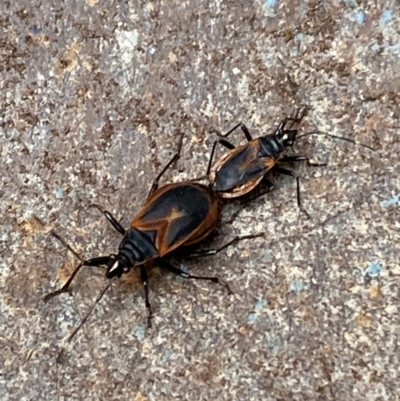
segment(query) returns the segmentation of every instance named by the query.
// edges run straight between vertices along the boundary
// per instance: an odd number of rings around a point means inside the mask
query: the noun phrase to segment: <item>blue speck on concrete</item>
[[[41,29],[35,25],[32,27],[32,33],[35,34],[39,34],[41,31]]]
[[[393,55],[398,58],[400,58],[400,48],[399,44],[396,43],[396,44],[386,46],[386,50]]]
[[[266,54],[262,54],[262,57],[263,61],[267,67],[271,67],[277,65],[278,62],[275,57],[273,57],[270,55]]]
[[[361,24],[365,22],[366,16],[365,12],[362,10],[358,10],[356,14],[356,20],[358,24]]]
[[[304,35],[301,33],[297,33],[294,38],[294,42],[296,43],[290,50],[290,57],[297,57],[301,43],[304,39]]]
[[[290,53],[289,54],[291,58],[297,57],[298,55],[298,48],[297,46],[293,46],[290,50]]]
[[[248,315],[247,322],[250,323],[255,323],[257,319],[258,318],[257,313],[253,312]]]
[[[389,10],[385,10],[381,15],[380,20],[380,24],[382,27],[386,25],[388,21],[390,21],[391,20],[393,16],[391,11]]]
[[[255,312],[258,312],[267,305],[267,301],[263,300],[259,300],[259,302],[258,300],[255,306]]]
[[[290,288],[292,292],[293,291],[301,291],[305,289],[305,285],[304,282],[298,280],[294,280],[291,284]]]
[[[137,325],[139,326],[135,326],[132,330],[132,335],[136,337],[139,341],[143,340],[145,336],[145,327],[143,326]]]
[[[263,254],[263,259],[262,257],[263,262],[267,264],[268,263],[274,258],[274,255],[272,251],[268,249],[269,250],[265,250],[265,252]]]
[[[267,301],[263,300],[258,300],[260,301],[257,301],[254,308],[254,312],[250,313],[247,318],[247,322],[249,323],[253,323],[257,321],[259,312],[260,312],[262,308],[263,308],[267,305]]]
[[[399,195],[396,195],[391,198],[380,202],[383,207],[387,207],[394,206],[398,205],[400,199]]]
[[[365,273],[371,277],[377,277],[381,272],[383,268],[383,266],[379,263],[375,262],[371,262],[367,268]]]
[[[62,199],[64,196],[64,192],[63,188],[59,187],[56,191],[56,195],[55,195],[57,199]]]
[[[303,33],[298,33],[297,35],[296,33],[294,40],[297,42],[299,42],[303,40],[304,38],[304,37]]]
[[[162,358],[163,363],[164,362],[167,362],[171,357],[174,354],[172,350],[167,350],[164,354]]]
[[[266,0],[265,5],[266,8],[269,9],[274,8],[276,6],[277,2],[277,0]]]

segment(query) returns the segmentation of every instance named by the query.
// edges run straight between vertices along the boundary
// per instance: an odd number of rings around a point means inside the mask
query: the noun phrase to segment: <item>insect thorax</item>
[[[260,145],[258,155],[260,157],[266,157],[277,158],[283,151],[286,147],[283,138],[280,138],[275,135],[269,135],[260,138]]]
[[[133,227],[130,227],[127,231],[125,236],[121,242],[119,246],[119,255],[123,256],[128,259],[132,266],[137,265],[142,263],[146,260],[154,258],[158,256],[158,251],[155,246],[155,241],[156,231],[140,231]]]

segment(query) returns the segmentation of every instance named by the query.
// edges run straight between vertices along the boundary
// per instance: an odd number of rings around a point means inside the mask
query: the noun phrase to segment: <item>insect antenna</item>
[[[60,235],[53,231],[51,231],[50,234],[55,238],[71,252],[75,257],[81,261],[83,261],[83,258],[67,243]]]
[[[296,138],[296,140],[297,140],[304,137],[314,135],[322,135],[333,138],[341,140],[357,145],[361,146],[373,151],[377,150],[368,145],[361,143],[355,141],[350,138],[340,136],[332,134],[327,133],[327,132],[316,130],[317,131],[312,131],[301,135]]]
[[[293,95],[295,95],[298,90],[300,86],[300,85],[296,83],[287,71],[287,67],[279,56],[277,56],[277,59],[278,61],[284,69],[285,71],[285,75]]]
[[[103,296],[110,287],[112,285],[112,281],[108,283],[106,287],[100,292],[96,298],[96,299],[85,316],[84,316],[79,324],[70,335],[67,340],[67,342],[70,342],[75,336],[80,329],[85,323],[93,311],[95,307],[99,302],[102,298]]]

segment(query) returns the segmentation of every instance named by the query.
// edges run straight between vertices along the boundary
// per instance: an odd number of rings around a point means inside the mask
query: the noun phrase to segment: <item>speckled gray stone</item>
[[[399,245],[400,151],[398,130],[400,77],[399,54],[400,7],[396,2],[356,1],[164,1],[158,2],[81,0],[77,2],[6,0],[0,4],[0,147],[1,151],[0,304],[0,397],[2,401],[49,400],[165,401],[176,400],[292,400],[391,401],[400,399]],[[85,258],[116,251],[120,237],[91,204],[96,202],[116,214],[126,227],[144,201],[153,178],[176,150],[180,133],[185,133],[179,169],[166,174],[165,183],[204,175],[216,129],[223,133],[242,120],[256,137],[272,131],[282,118],[292,114],[303,104],[310,108],[301,128],[305,132],[316,128],[372,146],[377,152],[318,135],[299,140],[293,152],[310,156],[314,161],[327,162],[328,167],[293,166],[301,178],[303,203],[312,219],[298,213],[294,182],[288,177],[271,175],[276,191],[244,206],[232,224],[224,224],[239,207],[237,202],[225,208],[222,223],[207,246],[218,246],[236,235],[265,231],[265,237],[242,242],[213,258],[182,261],[195,274],[216,274],[230,281],[235,294],[229,297],[223,289],[204,282],[188,282],[154,268],[150,283],[154,315],[153,328],[145,331],[146,314],[140,281],[134,271],[110,289],[73,343],[64,342],[106,283],[103,272],[89,268],[77,277],[71,296],[63,295],[44,305],[43,295],[61,286],[78,261],[48,234],[53,228]],[[242,139],[239,133],[231,139],[238,144]]]

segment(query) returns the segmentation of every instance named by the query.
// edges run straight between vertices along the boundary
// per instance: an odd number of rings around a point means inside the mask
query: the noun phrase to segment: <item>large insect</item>
[[[216,277],[195,276],[185,272],[172,264],[165,256],[180,247],[191,245],[200,241],[209,235],[217,223],[220,216],[220,204],[218,196],[207,186],[188,181],[168,184],[158,189],[158,181],[169,166],[180,157],[177,153],[159,175],[154,182],[144,206],[134,218],[129,228],[125,230],[114,216],[109,212],[97,206],[113,226],[123,237],[117,253],[84,260],[77,266],[62,288],[47,295],[45,301],[55,296],[68,291],[75,276],[83,266],[107,266],[105,276],[110,279],[121,276],[134,268],[138,268],[145,291],[145,302],[148,313],[148,326],[150,326],[152,313],[148,295],[148,278],[146,266],[146,262],[152,260],[157,264],[168,270],[185,278],[192,279],[208,280],[222,284],[229,290],[227,283]],[[189,256],[204,256],[216,253],[239,240],[246,238],[252,238],[261,234],[257,234],[235,238],[216,250],[205,250]],[[93,308],[110,286],[111,281],[99,295],[92,308],[68,339],[70,340],[87,319]]]

